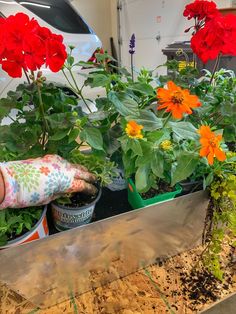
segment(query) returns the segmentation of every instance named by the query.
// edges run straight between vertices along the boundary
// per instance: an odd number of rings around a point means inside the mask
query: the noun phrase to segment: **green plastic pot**
[[[175,190],[173,191],[161,194],[158,195],[149,199],[143,199],[142,197],[137,190],[135,185],[132,179],[128,179],[128,200],[133,209],[143,208],[144,207],[158,203],[173,199],[179,194],[183,191],[180,185],[178,183],[175,187]]]

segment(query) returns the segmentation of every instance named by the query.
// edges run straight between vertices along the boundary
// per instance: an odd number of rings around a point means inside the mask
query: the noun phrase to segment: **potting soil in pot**
[[[141,194],[142,198],[146,200],[154,197],[160,194],[171,192],[175,190],[175,187],[171,187],[170,185],[165,182],[161,180],[160,180],[158,184],[157,188],[151,188],[148,192],[144,193]]]

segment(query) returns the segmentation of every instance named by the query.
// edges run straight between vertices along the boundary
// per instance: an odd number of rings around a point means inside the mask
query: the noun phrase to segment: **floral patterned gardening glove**
[[[7,208],[21,208],[30,206],[46,204],[66,193],[83,192],[89,194],[94,194],[98,191],[95,186],[90,183],[95,183],[96,177],[90,173],[89,173],[87,169],[79,165],[71,164],[59,156],[55,155],[47,155],[41,158],[19,161],[15,161],[3,163],[0,163],[0,168],[4,180],[5,190],[5,197],[3,201],[0,205],[0,209]]]

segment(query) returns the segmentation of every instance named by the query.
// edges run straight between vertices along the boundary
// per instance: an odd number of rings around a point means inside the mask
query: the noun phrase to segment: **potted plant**
[[[87,195],[84,193],[80,193],[68,194],[67,196],[60,198],[55,201],[51,203],[53,220],[55,226],[58,231],[62,231],[74,228],[88,223],[92,220],[95,207],[101,196],[102,192],[102,187],[106,185],[111,183],[114,175],[116,175],[115,168],[115,164],[106,159],[100,157],[90,153],[86,154],[78,150],[74,150],[70,155],[68,159],[73,163],[82,165],[86,167],[90,172],[95,174],[97,178],[97,193],[94,195]]]
[[[78,106],[78,99],[74,95],[69,95],[60,87],[52,83],[47,83],[40,70],[43,65],[50,68],[51,71],[58,72],[62,67],[67,57],[62,36],[54,34],[48,29],[40,26],[36,20],[30,20],[28,16],[22,13],[18,13],[5,19],[1,18],[1,33],[0,62],[3,69],[13,78],[20,77],[25,73],[27,83],[19,85],[16,90],[9,92],[6,98],[0,99],[1,110],[0,115],[1,128],[0,143],[2,148],[1,157],[2,162],[6,161],[23,160],[43,156],[47,154],[56,154],[68,159],[71,152],[81,147],[83,143],[76,141],[82,126],[87,120],[85,115],[79,120],[79,114],[82,110]],[[101,149],[96,131],[97,130],[91,129],[84,135],[84,144],[97,141],[97,150]],[[26,215],[22,218],[20,211],[15,211],[14,221],[19,216],[18,220],[21,225],[26,218],[26,228],[29,228]],[[34,207],[28,211],[32,213],[38,214],[38,209]],[[9,208],[4,211],[7,218],[12,212]],[[14,34],[20,39],[16,43],[14,40]],[[19,36],[18,32],[18,26],[21,31]],[[46,212],[43,212],[43,221]],[[7,32],[10,28],[13,32]],[[2,25],[6,25],[5,29]]]
[[[18,245],[35,240],[43,238],[49,235],[49,231],[46,216],[47,206],[43,207],[34,207],[19,209],[5,209],[0,211],[0,249],[7,248]]]
[[[196,72],[190,67],[177,72],[177,66],[175,76],[176,84],[167,77],[162,76],[158,82],[154,77],[152,72],[143,69],[134,77],[133,61],[131,64],[131,73],[124,69],[109,65],[109,60],[115,61],[106,53],[96,53],[96,63],[81,63],[94,69],[88,76],[85,84],[93,88],[101,85],[105,90],[105,96],[97,98],[94,103],[96,111],[86,114],[87,122],[83,124],[80,134],[82,140],[90,138],[90,145],[96,150],[99,144],[100,153],[112,159],[121,160],[128,180],[128,192],[130,202],[134,204],[133,197],[138,204],[133,206],[142,207],[155,201],[146,200],[147,195],[143,195],[144,200],[139,193],[146,193],[153,188],[157,189],[158,185],[166,187],[168,192],[164,199],[170,199],[181,193],[182,189],[180,183],[184,186],[184,193],[191,191],[192,179],[201,167],[206,168],[207,175],[209,164],[198,155],[200,147],[198,129],[205,121],[198,118],[201,111],[202,103],[195,93],[197,84],[195,78]],[[132,61],[136,39],[132,35],[130,52]],[[82,90],[73,85],[73,75],[72,80],[68,80],[74,91],[81,96]],[[91,141],[91,126],[96,132],[98,141]],[[72,62],[67,62],[65,68],[72,73],[71,69],[76,65]],[[156,201],[163,199],[163,195],[157,197]],[[118,69],[118,73],[114,73],[114,68]],[[186,184],[191,186],[187,189]]]

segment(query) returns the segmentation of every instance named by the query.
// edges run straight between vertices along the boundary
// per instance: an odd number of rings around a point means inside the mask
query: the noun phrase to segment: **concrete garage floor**
[[[31,314],[35,313],[46,314],[74,313],[87,314],[99,314],[101,313],[110,314],[114,313],[119,314],[150,314],[154,313],[158,314],[171,313],[181,314],[198,313],[211,305],[236,291],[236,272],[233,265],[226,266],[225,281],[221,282],[217,281],[210,275],[195,272],[189,276],[191,268],[196,263],[197,259],[201,252],[201,248],[197,248],[191,251],[183,253],[165,262],[160,261],[160,266],[152,265],[145,270],[141,270],[126,277],[72,299],[46,310],[40,310],[3,285],[0,288],[0,314]],[[93,281],[100,274],[94,274]],[[219,313],[211,311],[212,314]]]

